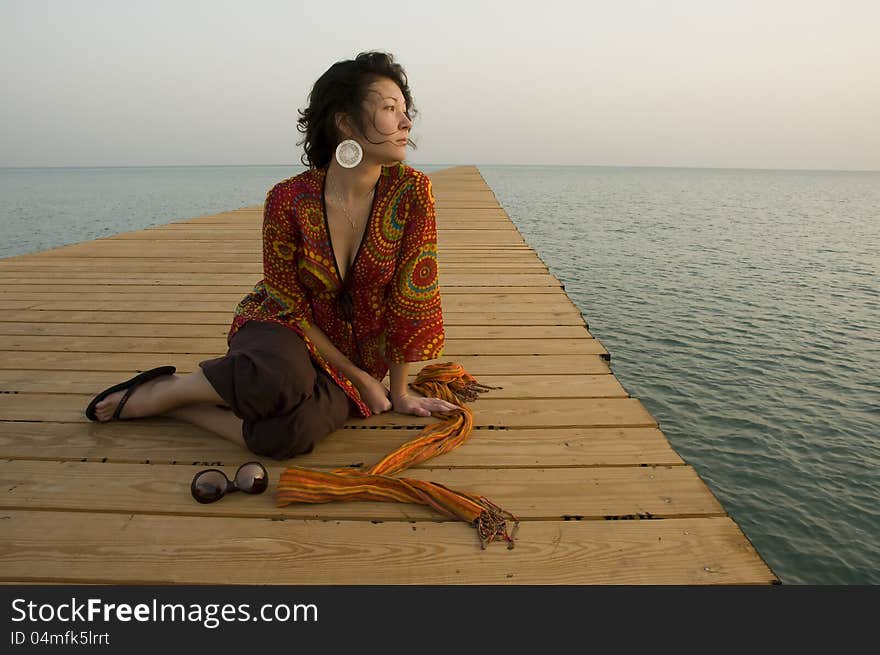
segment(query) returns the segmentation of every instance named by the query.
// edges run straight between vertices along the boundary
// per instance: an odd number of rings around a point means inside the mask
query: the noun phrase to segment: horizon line
[[[820,168],[755,168],[736,166],[702,166],[656,165],[606,164],[555,164],[533,163],[508,164],[488,163],[415,163],[403,161],[411,166],[452,167],[463,166],[526,167],[579,168],[645,168],[697,170],[723,170],[801,172],[838,172],[871,173],[880,172],[880,169],[842,169]],[[234,168],[257,167],[288,167],[309,168],[301,163],[263,163],[259,164],[137,164],[115,165],[62,165],[40,166],[0,166],[0,170],[108,169],[123,168]]]

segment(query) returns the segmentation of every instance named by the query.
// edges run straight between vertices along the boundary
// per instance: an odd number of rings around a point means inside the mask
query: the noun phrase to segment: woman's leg
[[[183,420],[214,433],[238,445],[247,450],[247,446],[244,440],[242,430],[243,420],[235,416],[231,410],[222,409],[211,403],[198,403],[177,408],[164,415]]]
[[[201,403],[212,403],[217,404],[225,402],[206,378],[201,368],[197,368],[194,372],[184,375],[171,375],[161,376],[141,385],[136,388],[123,408],[120,417],[124,419],[162,415],[180,407]],[[119,401],[125,392],[119,390],[96,405],[96,415],[101,422],[111,419]]]
[[[122,419],[161,415],[175,417],[200,426],[257,454],[283,458],[310,451],[315,441],[343,425],[351,409],[348,397],[328,376],[318,373],[301,338],[290,329],[273,323],[248,322],[234,335],[227,355],[198,363],[199,367],[192,374],[163,376],[137,387],[122,410]],[[97,405],[96,412],[99,420],[110,420],[124,392],[116,392]],[[215,407],[222,403],[230,407],[229,411]]]
[[[323,372],[313,370],[316,382],[307,397],[295,406],[289,407],[286,413],[267,417],[259,420],[244,419],[242,430],[247,449],[255,454],[280,459],[284,459],[311,452],[316,442],[344,426],[354,407],[346,394]]]

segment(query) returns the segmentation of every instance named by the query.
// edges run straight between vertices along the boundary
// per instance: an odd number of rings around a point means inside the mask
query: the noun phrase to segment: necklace
[[[338,203],[353,230],[357,229],[356,223],[349,213],[343,201],[342,195],[334,179],[334,187],[336,194]],[[375,191],[375,186],[369,192],[361,197],[365,198],[371,195]]]

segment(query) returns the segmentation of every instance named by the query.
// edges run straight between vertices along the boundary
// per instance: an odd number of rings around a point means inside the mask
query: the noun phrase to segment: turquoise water
[[[680,455],[697,470],[774,571],[786,583],[880,583],[880,395],[876,371],[880,370],[880,173],[585,167],[523,167],[479,166],[482,173],[513,220],[583,312],[592,332],[612,354],[612,370],[630,394],[644,403]],[[0,169],[0,258],[263,202],[267,190],[276,182],[304,170],[298,166]],[[418,166],[427,172],[444,166]]]

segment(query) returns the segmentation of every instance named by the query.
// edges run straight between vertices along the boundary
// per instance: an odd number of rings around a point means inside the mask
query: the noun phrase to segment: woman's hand
[[[420,416],[430,416],[432,412],[446,412],[458,409],[457,405],[438,398],[415,396],[408,394],[404,394],[393,399],[393,408],[395,412]]]
[[[362,400],[370,409],[375,414],[381,413],[389,410],[393,407],[389,397],[389,391],[381,382],[362,370],[358,375],[352,377],[352,381],[358,389]]]

